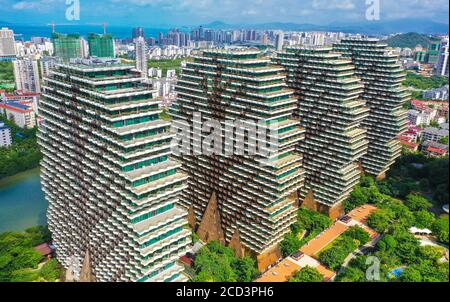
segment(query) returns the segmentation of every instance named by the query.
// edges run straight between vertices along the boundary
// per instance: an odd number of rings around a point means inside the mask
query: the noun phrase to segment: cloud
[[[313,0],[312,6],[314,9],[325,10],[337,10],[335,9],[342,10],[351,10],[356,8],[356,7],[352,0]]]
[[[41,0],[39,1],[20,1],[14,4],[13,4],[12,8],[16,10],[38,10],[47,9],[51,6],[55,4],[55,2],[60,2],[62,3],[64,1],[52,0]]]

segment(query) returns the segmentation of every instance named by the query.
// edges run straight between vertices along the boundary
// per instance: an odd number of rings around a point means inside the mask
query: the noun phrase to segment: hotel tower
[[[410,95],[402,84],[406,75],[399,62],[398,56],[388,49],[386,44],[381,43],[376,39],[347,38],[335,45],[334,50],[342,53],[346,57],[351,59],[356,68],[356,75],[361,78],[364,84],[364,90],[363,97],[371,111],[363,123],[368,132],[367,133],[369,144],[367,155],[363,157],[362,164],[365,172],[379,178],[384,178],[385,174],[401,154],[402,148],[397,137],[407,129],[407,112],[402,108],[403,104],[409,100]]]
[[[86,281],[186,281],[182,266],[176,263],[180,256],[185,254],[191,244],[191,232],[188,227],[187,211],[177,205],[180,193],[186,186],[187,175],[179,169],[181,164],[171,158],[170,143],[173,136],[170,131],[170,122],[160,119],[159,100],[155,97],[155,92],[142,82],[141,74],[131,66],[121,64],[116,60],[77,60],[67,64],[58,65],[44,81],[44,89],[39,110],[45,120],[39,132],[39,142],[44,155],[41,165],[42,186],[49,204],[47,215],[58,259],[65,267],[74,271],[75,280]]]
[[[288,75],[288,86],[295,90],[299,105],[298,115],[301,125],[306,131],[306,138],[299,143],[298,150],[303,154],[306,173],[305,185],[299,193],[303,201],[302,206],[328,213],[331,217],[336,218],[342,214],[341,205],[359,181],[361,170],[358,160],[367,152],[368,142],[366,138],[367,131],[362,127],[362,122],[368,115],[366,101],[362,98],[363,88],[362,82],[355,74],[355,68],[350,60],[326,47],[290,47],[278,53],[274,61],[285,68]]]
[[[277,150],[273,152],[253,154],[247,153],[240,155],[235,152],[231,155],[180,155],[184,169],[189,175],[189,186],[181,198],[182,203],[190,209],[192,225],[203,241],[217,240],[235,247],[243,247],[238,253],[252,254],[257,257],[259,269],[263,270],[280,258],[278,244],[290,230],[290,225],[296,221],[297,191],[303,186],[304,174],[302,167],[302,157],[295,149],[298,142],[304,138],[304,131],[300,126],[298,121],[291,118],[298,105],[292,90],[288,89],[283,68],[275,66],[257,50],[247,49],[231,49],[227,50],[206,50],[193,56],[193,62],[187,62],[176,87],[177,101],[170,110],[176,126],[190,125],[189,132],[191,150],[201,147],[202,142],[210,133],[201,125],[208,121],[215,121],[221,125],[220,136],[225,150],[236,150],[238,136],[242,138],[242,134],[234,133],[226,127],[241,120],[248,124],[261,123],[272,131],[264,131],[269,139],[277,142]],[[246,147],[254,147],[255,143],[249,136],[244,136]],[[201,114],[201,120],[195,120],[195,114]]]

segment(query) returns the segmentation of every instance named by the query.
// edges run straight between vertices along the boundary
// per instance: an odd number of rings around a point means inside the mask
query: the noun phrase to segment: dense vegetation
[[[368,255],[357,257],[351,260],[348,266],[336,277],[336,281],[345,282],[389,281],[402,281],[406,282],[410,281],[417,282],[448,282],[449,267],[447,262],[441,262],[440,259],[443,255],[444,249],[440,247],[428,246],[420,246],[419,240],[402,227],[396,225],[379,241],[374,251]],[[366,272],[370,272],[369,268],[373,265],[373,261],[368,261],[368,257],[376,257],[380,263],[380,268],[379,273],[375,280],[371,279],[367,280]],[[405,268],[398,280],[392,274],[388,274],[390,271],[399,268]]]
[[[13,123],[9,121],[4,117],[0,115],[0,120],[12,128],[13,145],[7,148],[0,148],[0,179],[5,177],[14,175],[21,172],[38,167],[42,156],[38,146],[36,137],[37,129],[22,129],[18,127]],[[17,136],[16,133],[20,133],[22,137]]]
[[[42,243],[50,241],[50,233],[46,227],[40,226],[28,229],[23,233],[11,232],[7,232],[0,234],[0,282],[19,282],[48,281],[53,282],[60,278],[62,271],[60,264],[54,259],[46,262],[38,266],[45,259],[40,253],[33,249],[33,247]]]
[[[335,271],[341,267],[348,255],[361,246],[365,244],[370,241],[370,237],[368,233],[359,226],[353,226],[346,231],[340,236],[336,239],[327,247],[319,253],[319,260],[331,269]]]
[[[14,79],[13,66],[12,62],[0,62],[0,84],[3,83],[9,83],[14,82]]]
[[[199,282],[251,282],[257,273],[256,264],[255,260],[249,257],[240,258],[236,257],[232,248],[223,245],[216,241],[212,241],[200,249],[199,253],[196,255],[194,263],[195,274],[194,281]]]
[[[440,261],[444,252],[443,248],[436,246],[421,246],[419,240],[408,231],[411,226],[430,229],[437,240],[443,244],[448,245],[449,239],[449,225],[448,214],[438,217],[432,212],[433,207],[441,208],[442,204],[448,203],[448,158],[430,158],[420,154],[404,154],[392,168],[385,181],[376,181],[369,177],[363,177],[360,183],[345,203],[345,210],[348,211],[355,207],[367,203],[375,204],[378,210],[370,216],[367,221],[368,225],[385,236],[378,243],[375,249],[367,255],[355,258],[349,264],[337,277],[336,281],[366,281],[366,271],[371,264],[367,257],[374,256],[378,258],[381,266],[380,281],[387,281],[392,280],[408,282],[448,282],[449,267],[447,262]],[[387,273],[396,268],[404,269],[399,277]]]
[[[391,188],[386,187],[390,180],[383,182],[377,182],[369,177],[364,177],[359,185],[345,203],[345,209],[348,211],[355,207],[368,203],[372,203],[376,205],[378,210],[370,216],[367,221],[368,225],[378,232],[383,233],[392,231],[391,229],[399,226],[405,229],[412,227],[425,228],[432,229],[441,242],[448,244],[448,218],[443,217],[436,219],[435,215],[428,210],[434,205],[425,197],[419,193],[411,190],[416,187],[408,182],[406,185],[400,182],[393,184]],[[400,200],[381,192],[380,188],[392,192],[397,193],[404,190],[401,194],[409,194],[404,197],[405,201]],[[445,228],[445,221],[447,221],[447,231]]]
[[[448,171],[449,163],[448,157],[440,158],[428,157],[419,153],[408,153],[399,158],[388,174],[386,179],[382,181],[375,181],[369,177],[363,177],[350,196],[344,203],[345,212],[349,212],[352,209],[367,203],[372,203],[376,204],[380,201],[391,198],[398,198],[404,200],[411,194],[420,194],[427,197],[439,207],[445,204],[449,203],[449,169]]]
[[[323,277],[317,269],[309,266],[307,266],[292,276],[289,280],[289,282],[321,282],[323,281]]]
[[[445,85],[449,85],[449,78],[447,77],[434,76],[430,77],[426,77],[412,72],[408,72],[406,78],[406,79],[403,83],[404,86],[413,87],[422,90],[428,90],[434,88],[439,88]]]
[[[392,47],[409,48],[414,49],[419,43],[422,47],[427,48],[431,42],[431,40],[425,35],[420,34],[410,32],[412,33],[401,34],[391,37],[386,41],[389,46]]]
[[[306,209],[298,209],[297,217],[297,221],[291,227],[291,231],[289,234],[285,235],[284,239],[280,244],[280,248],[282,253],[284,257],[286,257],[293,253],[297,251],[304,245],[319,234],[324,230],[331,226],[332,222],[330,218],[323,214]]]

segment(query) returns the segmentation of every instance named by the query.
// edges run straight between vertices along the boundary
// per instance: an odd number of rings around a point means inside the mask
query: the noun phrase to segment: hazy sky
[[[366,0],[80,0],[80,18],[77,22],[82,24],[107,22],[111,25],[134,25],[151,26],[194,25],[203,24],[218,20],[229,23],[236,24],[262,23],[269,22],[287,22],[321,24],[328,24],[338,22],[347,23],[365,20]],[[53,21],[60,23],[70,23],[65,16],[67,6],[66,2],[72,2],[77,0],[0,0],[0,21],[25,24],[44,24]],[[448,23],[449,4],[447,0],[381,0],[381,20],[387,20],[407,18],[431,19],[441,23]]]

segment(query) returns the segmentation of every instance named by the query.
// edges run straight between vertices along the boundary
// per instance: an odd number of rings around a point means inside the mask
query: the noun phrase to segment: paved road
[[[349,255],[344,261],[344,262],[337,274],[338,275],[343,272],[346,267],[347,267],[351,260],[359,256],[363,256],[368,254],[369,252],[373,250],[378,242],[378,241],[382,239],[383,235],[381,235],[376,238],[368,243],[360,247]]]

